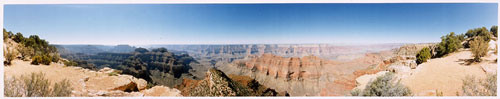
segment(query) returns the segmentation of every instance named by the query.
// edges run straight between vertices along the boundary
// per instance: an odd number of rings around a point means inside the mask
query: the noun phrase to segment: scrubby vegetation
[[[421,64],[421,63],[425,62],[432,57],[431,54],[431,52],[429,48],[427,47],[424,48],[419,51],[419,53],[417,53],[416,58],[417,58],[416,62],[417,64]]]
[[[4,40],[6,40],[10,38],[15,42],[19,44],[16,49],[21,55],[20,59],[23,60],[32,59],[31,63],[36,65],[41,64],[49,65],[52,62],[58,62],[60,58],[56,47],[52,45],[49,45],[49,42],[45,41],[44,39],[40,39],[37,35],[30,35],[28,38],[24,37],[22,33],[17,33],[13,35],[10,31],[8,33],[6,29],[3,29],[4,35]]]
[[[352,96],[411,96],[412,94],[410,90],[405,86],[398,81],[399,82],[394,82],[393,75],[394,77],[394,74],[390,72],[388,72],[382,76],[378,77],[374,80],[367,84],[366,88],[364,90],[354,89],[351,93]]]
[[[72,88],[68,80],[65,79],[60,82],[55,83],[51,88],[50,84],[52,83],[46,79],[44,74],[42,73],[31,73],[30,75],[26,76],[22,75],[21,77],[17,78],[18,77],[14,77],[7,79],[6,78],[4,82],[5,86],[4,95],[8,97],[61,97],[70,96],[72,89]]]
[[[37,65],[42,64],[46,65],[50,65],[50,64],[52,61],[51,57],[46,55],[41,55],[43,56],[37,55],[35,55],[32,59],[31,65],[32,64]]]
[[[475,61],[478,62],[482,59],[479,58],[486,56],[488,51],[489,45],[487,41],[483,40],[484,39],[480,37],[476,37],[475,39],[474,37],[474,40],[470,42],[470,46],[472,48],[470,48],[471,50]]]
[[[8,51],[4,51],[5,58],[4,56],[5,59],[4,64],[5,65],[11,65],[12,60],[14,60],[17,55],[17,52],[13,50],[6,50]]]
[[[466,33],[457,35],[453,32],[441,37],[441,42],[438,43],[433,49],[429,49],[431,53],[427,53],[427,49],[422,49],[417,55],[417,61],[416,59],[417,64],[420,64],[424,62],[428,59],[426,54],[428,54],[433,58],[442,57],[450,53],[457,51],[461,48],[471,48],[472,51],[474,55],[474,59],[475,61],[479,61],[480,57],[482,57],[486,55],[488,48],[488,43],[491,39],[496,40],[497,34],[497,30],[498,26],[492,26],[489,31],[486,27],[477,28],[473,29],[469,29]]]
[[[63,60],[62,60],[64,65],[67,66],[76,66],[79,64],[73,61]]]
[[[497,75],[495,74],[488,74],[486,79],[478,79],[474,76],[466,76],[465,80],[464,78],[463,81],[463,85],[462,87],[463,95],[468,96],[496,96],[497,90]]]

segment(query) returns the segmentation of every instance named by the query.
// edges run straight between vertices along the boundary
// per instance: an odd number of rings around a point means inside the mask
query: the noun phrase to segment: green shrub
[[[64,65],[67,66],[77,66],[79,64],[77,63],[72,61],[64,60],[63,61]]]
[[[496,96],[497,86],[497,75],[495,74],[488,74],[486,79],[478,79],[474,76],[466,76],[465,80],[464,78],[463,80],[463,84],[462,89],[463,95],[468,96]],[[487,81],[484,81],[485,80]]]
[[[359,89],[355,89],[350,93],[354,96],[411,96],[412,94],[410,90],[405,86],[399,82],[393,83],[393,78],[394,74],[390,72],[378,77],[376,79],[367,84],[365,89],[363,91],[357,90]]]
[[[55,63],[59,62],[60,58],[61,57],[57,54],[56,54],[49,56],[51,61],[52,62],[57,62]]]
[[[19,78],[13,77],[5,79],[4,83],[5,85],[4,95],[7,97],[66,97],[70,96],[72,89],[71,85],[67,79],[65,79],[61,81],[56,83],[51,87],[50,86],[50,80],[46,79],[44,74],[40,72],[41,73],[32,73],[28,76],[22,75]]]
[[[24,41],[25,37],[24,39],[24,36],[20,33],[19,32],[15,34],[13,40],[18,43],[19,43],[23,41]]]
[[[456,51],[460,48],[462,48],[462,45],[460,40],[459,37],[454,34],[454,32],[451,32],[451,33],[441,37],[441,41],[437,46],[437,57],[441,57],[445,55]]]
[[[426,61],[431,58],[431,52],[429,48],[427,47],[424,48],[419,51],[419,52],[416,56],[417,60],[416,61],[417,64],[420,64],[424,62],[428,62]]]
[[[481,60],[480,58],[487,55],[489,45],[488,42],[484,41],[483,38],[479,37],[475,37],[477,38],[474,38],[474,40],[470,42],[471,50],[475,61],[479,62]]]
[[[31,64],[36,65],[42,64],[46,65],[50,65],[51,61],[52,62],[51,58],[47,55],[35,55],[32,59],[32,60]]]
[[[490,40],[492,35],[495,35],[493,34],[489,31],[488,30],[486,27],[481,27],[483,28],[477,28],[468,30],[466,33],[467,37],[470,38],[479,37],[477,36],[484,38],[482,39],[488,41]]]

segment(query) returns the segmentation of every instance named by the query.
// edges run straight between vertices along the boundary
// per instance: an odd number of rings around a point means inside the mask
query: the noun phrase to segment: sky
[[[446,4],[399,4],[395,3],[387,4],[381,4],[99,4],[83,5],[79,4],[9,5],[4,5],[4,28],[15,33],[20,32],[26,36],[31,35],[37,35],[53,44],[90,44],[113,45],[121,44],[140,45],[163,44],[310,44],[314,43],[341,44],[367,44],[390,43],[419,43],[440,42],[440,37],[451,32],[463,33],[470,29],[482,27],[490,28],[498,23],[498,3],[468,3]]]

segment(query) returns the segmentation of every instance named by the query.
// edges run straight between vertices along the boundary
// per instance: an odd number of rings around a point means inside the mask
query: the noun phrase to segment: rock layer
[[[376,67],[383,64],[383,60],[392,55],[391,50],[386,52],[364,54],[362,57],[354,59],[351,61],[345,62],[333,61],[324,59],[314,56],[307,56],[299,58],[297,57],[291,57],[287,58],[271,54],[264,54],[260,56],[251,56],[246,59],[234,61],[234,63],[222,65],[217,67],[226,73],[231,74],[249,76],[269,87],[278,91],[287,91],[293,96],[315,96],[319,95],[328,96],[336,96],[348,94],[351,89],[355,87],[355,71],[367,68],[371,66]]]

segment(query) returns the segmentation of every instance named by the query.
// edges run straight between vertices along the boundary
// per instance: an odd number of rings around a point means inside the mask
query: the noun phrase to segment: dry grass
[[[7,78],[5,81],[5,88],[4,92],[5,96],[10,97],[65,97],[70,96],[72,90],[71,85],[68,80],[65,79],[60,82],[54,84],[51,89],[50,84],[51,84],[49,80],[45,78],[45,74],[41,73],[32,73],[28,76],[22,75],[19,78],[15,77]]]

